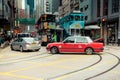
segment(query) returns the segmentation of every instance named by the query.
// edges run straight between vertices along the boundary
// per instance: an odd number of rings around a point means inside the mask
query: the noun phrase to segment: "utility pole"
[[[2,0],[2,18],[4,18],[4,0]]]
[[[100,11],[101,23],[100,25],[101,29],[101,36],[103,39],[103,24],[102,20],[103,16],[103,0],[100,0]]]
[[[120,0],[119,2],[119,25],[118,30],[119,28],[118,33],[118,46],[120,46]]]

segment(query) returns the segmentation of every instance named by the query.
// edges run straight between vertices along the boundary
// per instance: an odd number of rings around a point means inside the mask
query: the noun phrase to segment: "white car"
[[[31,34],[29,33],[18,33],[16,36],[16,38],[27,37],[31,37]]]
[[[38,38],[26,37],[22,37],[24,38],[18,38],[11,42],[10,46],[11,50],[20,50],[22,52],[26,50],[30,50],[39,51],[39,50],[41,47],[41,43]]]

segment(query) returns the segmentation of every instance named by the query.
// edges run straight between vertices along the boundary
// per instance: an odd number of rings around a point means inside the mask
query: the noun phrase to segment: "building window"
[[[80,0],[80,2],[83,2],[83,0]]]
[[[112,0],[112,13],[116,13],[119,12],[119,0]]]
[[[108,0],[104,0],[103,3],[103,14],[104,16],[108,15]]]
[[[88,16],[85,16],[85,21],[89,20],[88,19]]]
[[[86,11],[88,9],[88,5],[86,5],[85,8]]]
[[[83,8],[80,8],[80,11],[83,12]]]
[[[81,17],[81,21],[84,21],[84,17],[82,15]]]
[[[80,20],[80,16],[75,16],[75,20],[78,21]]]

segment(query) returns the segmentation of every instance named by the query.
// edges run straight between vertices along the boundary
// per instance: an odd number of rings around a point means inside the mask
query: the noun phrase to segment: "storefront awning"
[[[95,29],[99,29],[101,28],[97,25],[87,25],[89,26],[85,26],[84,30],[85,29],[86,30]]]

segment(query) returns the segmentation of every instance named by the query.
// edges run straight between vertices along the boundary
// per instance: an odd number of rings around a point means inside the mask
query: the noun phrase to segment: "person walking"
[[[53,42],[57,42],[57,36],[55,32],[52,37],[52,40]]]

